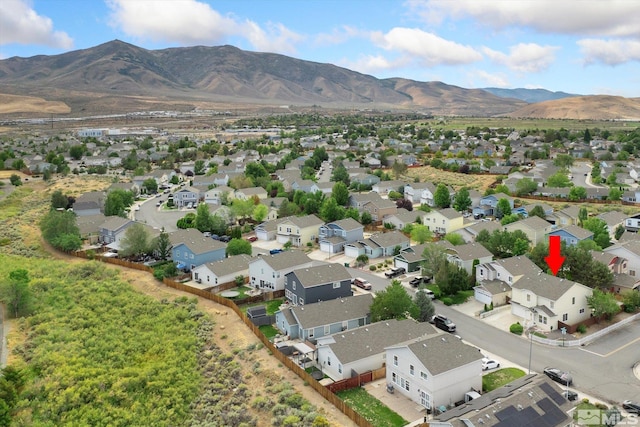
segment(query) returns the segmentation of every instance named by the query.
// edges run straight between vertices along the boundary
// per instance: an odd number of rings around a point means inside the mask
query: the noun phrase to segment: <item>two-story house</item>
[[[454,264],[463,269],[469,274],[472,274],[473,270],[474,262],[480,264],[490,262],[493,258],[493,254],[485,248],[482,244],[473,242],[471,243],[467,243],[463,245],[454,246],[452,245],[445,250],[445,253],[449,262]]]
[[[171,252],[171,256],[178,269],[189,271],[200,265],[224,259],[226,256],[226,244],[217,240],[206,237],[199,231],[193,228],[190,228],[169,233],[169,239],[172,245]]]
[[[363,194],[351,194],[349,198],[349,206],[358,209],[359,213],[367,212],[370,214],[373,221],[379,221],[385,217],[396,213],[397,207],[395,203],[387,199],[383,199],[380,195],[374,192]]]
[[[592,295],[592,289],[582,284],[543,273],[524,276],[512,284],[511,307],[512,314],[522,319],[521,323],[526,327],[534,326],[544,331],[550,331],[559,328],[558,322],[570,325],[577,325],[591,317],[591,310],[587,303],[587,298]]]
[[[640,214],[637,214],[630,216],[625,219],[624,224],[626,231],[632,232],[636,232],[637,233],[640,229]]]
[[[249,273],[248,265],[252,258],[248,255],[244,254],[239,254],[220,260],[199,265],[192,269],[192,279],[198,283],[214,288],[219,285],[235,281],[236,277],[241,276],[246,277]]]
[[[244,188],[236,190],[234,194],[236,199],[242,200],[246,201],[254,198],[258,198],[259,200],[263,200],[267,198],[267,193],[265,189],[261,187],[250,187],[248,188]]]
[[[291,339],[314,341],[319,338],[370,324],[370,307],[373,301],[373,294],[366,294],[358,295],[303,305],[286,307],[276,313],[276,326],[280,331]]]
[[[418,182],[416,183],[407,183],[404,187],[404,198],[414,203],[420,203],[423,191],[423,190],[428,189],[433,189],[435,190],[432,183],[424,182]]]
[[[319,227],[325,222],[313,214],[299,217],[293,216],[281,219],[278,223],[276,231],[276,241],[283,244],[289,242],[296,247],[300,247],[311,243],[315,243],[318,236]]]
[[[551,231],[547,236],[559,236],[561,241],[565,242],[569,246],[575,246],[581,241],[589,239],[593,240],[594,233],[589,230],[573,225],[569,225],[562,228]]]
[[[367,255],[370,259],[384,257],[396,256],[396,247],[400,252],[410,246],[410,239],[400,232],[395,230],[391,232],[376,234],[371,236],[367,239],[345,244],[345,255],[349,257],[356,258],[360,255]]]
[[[184,187],[177,191],[173,195],[174,203],[176,207],[181,208],[187,207],[189,204],[193,205],[197,205],[199,200],[200,194],[198,189],[193,187]]]
[[[231,201],[235,196],[235,190],[229,187],[223,185],[207,190],[204,194],[204,200],[206,204],[222,205],[224,200]]]
[[[428,227],[432,232],[440,234],[448,234],[464,227],[464,219],[461,213],[452,208],[447,208],[439,210],[433,210],[422,215],[422,223]]]
[[[499,259],[477,265],[476,270],[476,280],[477,286],[474,287],[474,296],[476,300],[484,304],[497,306],[506,305],[508,297],[511,298],[511,288],[517,280],[526,275],[536,275],[543,271],[526,256],[515,256],[510,258]]]
[[[497,193],[488,195],[481,198],[478,206],[473,207],[473,215],[476,216],[482,215],[487,216],[495,216],[497,213],[497,207],[499,200],[506,199],[509,203],[511,209],[515,208],[514,207],[514,199],[510,196],[506,194],[502,193]]]
[[[537,216],[533,216],[508,224],[504,227],[506,231],[513,232],[520,229],[529,239],[533,247],[547,239],[547,235],[553,230],[553,225],[547,221]]]
[[[126,229],[135,223],[135,222],[127,218],[123,218],[118,216],[108,216],[99,228],[99,241],[103,244],[108,245],[116,243],[116,245],[112,245],[113,248],[118,249],[120,241],[124,235]]]
[[[317,361],[321,366],[324,373],[336,381],[348,378],[361,373],[381,368],[386,362],[386,348],[395,345],[437,333],[435,328],[428,323],[420,323],[410,319],[399,320],[390,319],[318,339],[317,344]]]
[[[300,268],[307,268],[312,266],[313,262],[304,252],[297,250],[293,250],[271,255],[263,255],[253,259],[249,264],[249,269],[250,285],[261,290],[270,291],[283,290],[285,286],[285,275],[294,270]]]
[[[413,342],[392,346],[386,348],[386,376],[387,384],[392,384],[397,391],[417,404],[429,410],[464,400],[465,394],[471,390],[478,391],[482,390],[482,355],[478,348],[469,345],[450,335],[439,334],[435,336],[429,336]]]
[[[606,223],[606,227],[609,233],[610,238],[612,241],[615,237],[615,231],[618,226],[624,227],[626,222],[628,218],[624,213],[617,211],[609,211],[598,215],[597,218],[600,219]]]
[[[405,182],[400,180],[394,180],[390,181],[381,181],[377,183],[372,186],[372,192],[376,193],[379,195],[387,194],[392,191],[396,191],[399,192],[405,186]]]
[[[284,275],[285,297],[292,305],[305,305],[305,303],[313,303],[351,296],[352,294],[351,285],[352,277],[346,268],[341,264],[334,263],[322,265],[296,269]]]
[[[331,255],[343,252],[345,244],[355,242],[363,239],[364,226],[357,221],[351,218],[344,219],[321,225],[319,228],[318,235],[320,250]]]
[[[604,249],[605,253],[611,254],[627,260],[627,267],[629,276],[636,278],[640,278],[640,240],[626,240]]]

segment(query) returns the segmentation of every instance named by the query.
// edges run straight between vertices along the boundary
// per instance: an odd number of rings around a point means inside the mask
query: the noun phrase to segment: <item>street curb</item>
[[[640,379],[640,361],[639,361],[635,363],[632,369],[633,372],[635,376],[639,381]]]

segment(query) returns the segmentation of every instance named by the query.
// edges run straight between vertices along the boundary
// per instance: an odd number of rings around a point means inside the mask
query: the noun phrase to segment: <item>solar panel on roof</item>
[[[542,382],[539,387],[547,394],[547,396],[550,398],[557,404],[560,406],[566,403],[566,399],[559,393],[558,393],[557,389],[550,384],[546,382]]]
[[[537,403],[537,404],[544,412],[542,419],[547,423],[552,426],[558,425],[561,421],[565,420],[568,416],[547,398],[544,398]]]
[[[509,406],[496,413],[495,414],[496,417],[501,421],[505,420],[517,414],[518,413],[517,409],[513,406]]]

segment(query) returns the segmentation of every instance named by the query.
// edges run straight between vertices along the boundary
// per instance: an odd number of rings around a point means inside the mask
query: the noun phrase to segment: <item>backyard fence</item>
[[[386,376],[386,367],[383,367],[376,370],[370,371],[365,372],[354,377],[349,378],[334,382],[326,386],[331,392],[336,393],[345,390],[354,388],[359,387],[364,384],[377,380]]]

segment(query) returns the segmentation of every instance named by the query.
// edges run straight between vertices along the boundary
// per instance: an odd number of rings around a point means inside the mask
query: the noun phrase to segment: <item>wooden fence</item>
[[[266,301],[284,296],[284,290],[264,293],[255,297],[250,297],[235,302],[206,290],[197,289],[164,277],[162,283],[169,287],[192,294],[205,299],[210,300],[229,308],[235,313],[256,336],[275,358],[299,377],[312,388],[360,427],[374,427],[371,423],[350,407],[330,390],[321,384],[295,362],[278,350],[251,320],[242,312],[237,303],[244,303],[256,301]],[[96,259],[108,263],[153,273],[153,268],[144,265],[114,258],[95,257]],[[72,254],[78,257],[86,259],[91,259],[85,252],[79,251]],[[371,375],[375,378],[379,373]]]
[[[386,366],[376,370],[370,371],[365,372],[354,377],[338,381],[335,382],[326,386],[326,388],[335,393],[345,390],[354,388],[359,387],[364,384],[377,380],[386,376]]]

